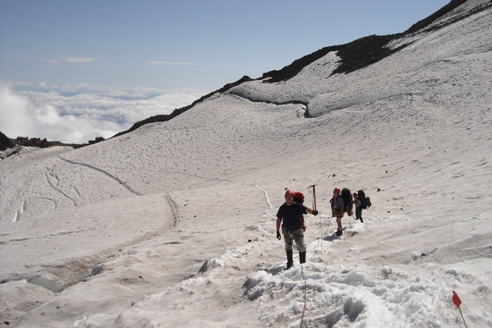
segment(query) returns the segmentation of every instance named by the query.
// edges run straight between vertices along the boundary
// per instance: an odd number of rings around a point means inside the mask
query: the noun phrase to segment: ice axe
[[[312,185],[308,187],[308,189],[312,187],[313,189],[313,210],[316,210],[316,199],[315,186],[317,185]]]

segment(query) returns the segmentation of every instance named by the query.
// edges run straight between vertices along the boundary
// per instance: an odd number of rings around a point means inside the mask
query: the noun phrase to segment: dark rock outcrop
[[[1,131],[0,134],[0,151],[4,151],[7,149],[12,148],[15,146],[13,142],[4,134]]]
[[[69,146],[73,148],[79,148],[88,144],[67,144],[57,141],[49,141],[45,138],[41,139],[41,138],[18,137],[15,139],[11,139],[1,132],[0,133],[0,151],[4,151],[11,148],[20,147],[32,147],[43,148],[57,146]]]
[[[342,50],[344,46],[330,46],[318,50],[312,53],[294,61],[293,63],[279,70],[274,70],[267,72],[262,75],[262,79],[267,79],[263,82],[272,83],[289,80],[291,78],[295,76],[305,67],[317,60],[321,58],[330,52]]]

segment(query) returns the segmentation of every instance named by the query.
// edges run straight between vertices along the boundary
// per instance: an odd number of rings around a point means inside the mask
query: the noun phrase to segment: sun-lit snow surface
[[[337,64],[336,54],[331,53],[311,65],[289,81],[273,84],[249,82],[217,95],[168,122],[143,126],[135,132],[78,150],[66,148],[28,149],[0,161],[0,318],[0,326],[27,327],[299,327],[303,319],[303,327],[462,327],[461,315],[450,300],[454,289],[463,300],[462,310],[469,327],[492,326],[492,193],[492,118],[490,97],[492,85],[492,9],[488,9],[435,31],[413,35],[394,43],[411,45],[385,60],[353,73],[328,77]],[[300,267],[295,250],[295,267],[285,272],[284,244],[275,238],[275,215],[286,187],[305,192],[308,206],[314,197],[307,187],[315,183],[319,216],[307,216],[308,262]],[[329,216],[329,201],[333,187],[364,188],[375,206],[364,212],[365,224],[345,217],[343,240],[334,239],[335,222]],[[314,118],[303,119],[303,105],[274,105],[291,101],[305,102]],[[456,11],[469,10],[483,1],[470,1]]]

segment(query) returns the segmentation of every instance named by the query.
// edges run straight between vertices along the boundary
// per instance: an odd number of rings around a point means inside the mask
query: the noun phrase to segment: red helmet
[[[290,195],[294,196],[294,192],[292,190],[288,189],[287,191],[286,189],[285,196],[288,194],[292,194]]]
[[[334,193],[340,193],[340,189],[339,188],[335,188],[334,191]]]

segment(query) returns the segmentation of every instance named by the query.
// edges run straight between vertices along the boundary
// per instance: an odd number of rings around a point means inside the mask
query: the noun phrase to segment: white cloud
[[[68,56],[60,56],[60,57],[44,59],[38,59],[41,61],[45,61],[53,64],[66,63],[83,63],[94,62],[98,61],[97,59],[93,58],[84,57]]]
[[[20,96],[12,92],[12,91],[5,83],[0,83],[0,130],[6,135],[12,138],[13,135],[25,135],[34,129],[34,122],[29,114],[29,100],[25,97]]]
[[[112,88],[101,86],[91,86],[86,84],[66,86],[49,85],[43,82],[36,85],[24,83],[9,85],[0,82],[0,112],[2,119],[0,123],[0,131],[12,138],[19,136],[38,137],[70,143],[83,143],[100,136],[107,138],[127,129],[136,122],[154,115],[171,113],[175,109],[188,105],[204,94],[195,90],[186,90],[167,92],[157,89],[135,88],[130,89]]]
[[[52,63],[54,64],[65,63],[80,63],[97,62],[98,60],[99,59],[89,57],[73,56],[54,56],[47,58],[39,58],[31,56],[21,55],[11,55],[7,57],[13,58],[29,60],[34,60]]]
[[[195,63],[179,62],[175,62],[157,61],[147,61],[146,64],[157,65],[182,65],[193,66],[197,65]]]
[[[74,63],[80,63],[93,62],[98,61],[98,60],[94,58],[84,57],[68,56],[67,56],[60,57],[60,59],[65,62]]]

